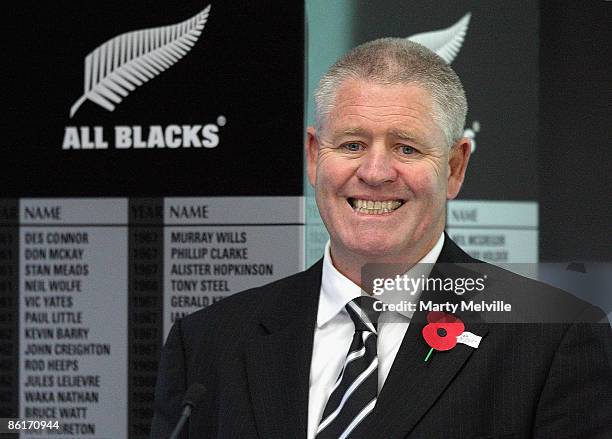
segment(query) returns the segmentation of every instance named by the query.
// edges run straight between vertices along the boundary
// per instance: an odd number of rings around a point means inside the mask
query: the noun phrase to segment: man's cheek
[[[323,189],[328,192],[337,191],[346,184],[354,173],[354,166],[350,163],[347,164],[342,158],[330,156],[319,162],[317,169],[317,179],[318,183],[325,186]]]
[[[415,195],[426,194],[432,194],[440,189],[442,183],[442,179],[432,171],[431,166],[423,166],[408,173],[408,186]]]

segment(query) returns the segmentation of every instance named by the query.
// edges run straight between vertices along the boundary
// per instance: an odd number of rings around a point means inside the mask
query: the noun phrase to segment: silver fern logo
[[[455,59],[461,48],[467,32],[471,16],[469,11],[459,20],[453,25],[445,29],[416,34],[407,38],[426,47],[437,54],[449,64]]]
[[[187,54],[197,42],[208,19],[211,6],[209,4],[205,9],[185,21],[172,25],[139,30],[122,34],[111,39],[99,46],[87,55],[84,61],[84,93],[70,108],[71,119],[83,103],[88,100],[111,112],[134,90],[155,77],[172,66]]]

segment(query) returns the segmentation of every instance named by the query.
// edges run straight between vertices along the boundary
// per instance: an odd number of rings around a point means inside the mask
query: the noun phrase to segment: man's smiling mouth
[[[401,206],[404,202],[403,200],[370,200],[355,198],[348,198],[349,203],[355,212],[363,213],[371,215],[379,215],[393,212]]]

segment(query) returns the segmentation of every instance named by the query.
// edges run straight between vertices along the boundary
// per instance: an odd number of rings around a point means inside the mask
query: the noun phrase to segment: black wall
[[[538,158],[540,194],[540,261],[582,260],[587,261],[612,261],[612,179],[611,140],[612,122],[610,109],[612,100],[612,79],[610,71],[611,45],[612,2],[600,0],[581,1],[541,1],[540,100],[540,128]]]

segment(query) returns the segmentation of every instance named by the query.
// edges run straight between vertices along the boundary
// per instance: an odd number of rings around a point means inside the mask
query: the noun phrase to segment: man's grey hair
[[[383,85],[412,84],[422,87],[431,94],[433,102],[433,118],[443,132],[446,142],[449,147],[459,140],[463,135],[467,110],[467,101],[463,87],[456,73],[442,58],[420,44],[401,38],[382,38],[365,43],[353,49],[337,61],[321,79],[315,93],[315,120],[317,131],[321,130],[329,115],[333,111],[337,92],[346,80],[355,80],[368,81]]]

